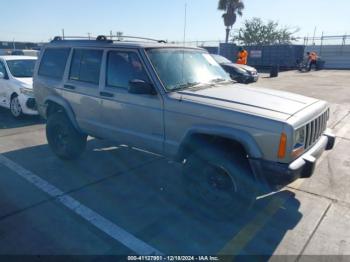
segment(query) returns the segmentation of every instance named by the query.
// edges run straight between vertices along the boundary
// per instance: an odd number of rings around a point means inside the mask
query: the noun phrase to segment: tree
[[[228,43],[229,38],[231,30],[237,19],[237,15],[242,16],[243,14],[242,12],[244,8],[244,3],[240,0],[219,0],[218,6],[218,10],[220,10],[225,12],[222,16],[224,23],[226,27],[226,43]]]
[[[252,45],[262,45],[285,44],[290,44],[297,39],[293,35],[299,30],[297,29],[293,31],[287,27],[280,28],[278,22],[270,21],[265,23],[259,18],[253,18],[250,20],[245,20],[243,27],[239,31],[235,38],[240,43],[247,46]]]

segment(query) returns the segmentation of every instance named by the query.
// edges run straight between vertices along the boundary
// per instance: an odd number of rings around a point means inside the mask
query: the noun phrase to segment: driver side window
[[[127,51],[111,51],[108,53],[107,68],[106,84],[108,87],[123,88],[129,89],[130,81],[135,80],[141,80],[149,83],[149,79],[143,66],[138,56],[135,52]]]

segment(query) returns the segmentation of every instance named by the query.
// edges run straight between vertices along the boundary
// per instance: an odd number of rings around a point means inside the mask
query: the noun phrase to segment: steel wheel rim
[[[210,204],[216,203],[214,204],[221,206],[226,206],[231,204],[238,192],[238,187],[236,182],[226,169],[223,167],[210,164],[207,168],[203,170],[203,176],[199,184],[199,188],[198,190],[202,199],[206,202]]]
[[[16,117],[20,116],[20,115],[22,112],[21,105],[20,105],[18,97],[16,97],[11,100],[11,113]]]
[[[68,140],[67,140],[69,135],[68,134],[67,130],[63,127],[59,125],[55,127],[54,143],[56,148],[61,151],[66,149],[68,144]]]

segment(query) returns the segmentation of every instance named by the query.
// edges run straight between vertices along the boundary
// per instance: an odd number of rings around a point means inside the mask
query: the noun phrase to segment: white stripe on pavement
[[[67,195],[62,191],[30,171],[27,170],[18,164],[0,154],[0,163],[20,176],[39,189],[55,199],[69,209],[94,226],[139,255],[162,255],[162,253],[156,249],[144,242],[110,221],[89,208],[85,206],[73,198]]]

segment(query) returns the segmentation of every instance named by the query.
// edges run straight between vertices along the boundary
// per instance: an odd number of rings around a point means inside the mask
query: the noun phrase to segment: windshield
[[[6,62],[11,73],[14,77],[23,78],[28,78],[33,76],[34,67],[36,62],[36,60],[10,60]]]
[[[215,82],[219,82],[230,81],[230,77],[212,57],[211,55],[200,50],[185,49],[163,48],[161,49],[151,49],[147,51],[151,61],[165,87],[168,91],[172,91],[189,88],[197,85],[214,83]]]
[[[219,55],[212,55],[214,59],[215,59],[217,63],[222,64],[232,63],[231,61],[224,57]]]

